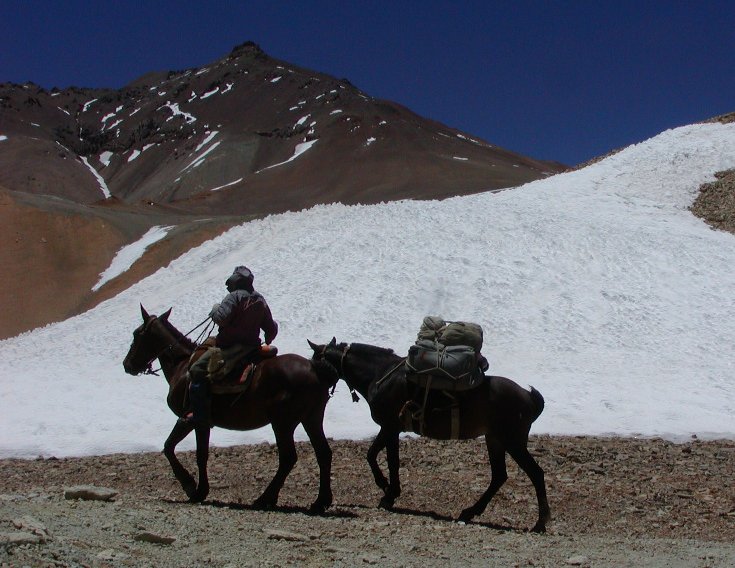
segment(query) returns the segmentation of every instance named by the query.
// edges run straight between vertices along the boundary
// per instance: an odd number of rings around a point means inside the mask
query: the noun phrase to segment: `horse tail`
[[[312,366],[320,382],[330,388],[335,386],[339,379],[336,369],[330,364],[322,360],[311,360]]]
[[[544,398],[538,390],[537,391],[532,385],[530,388],[530,394],[531,398],[535,411],[531,421],[535,421],[539,417],[543,410],[545,406],[545,402]]]

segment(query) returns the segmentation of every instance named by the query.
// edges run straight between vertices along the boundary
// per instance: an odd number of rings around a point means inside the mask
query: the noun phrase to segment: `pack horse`
[[[274,432],[278,451],[278,468],[271,482],[253,504],[255,508],[267,509],[275,507],[282,486],[297,461],[294,434],[296,427],[301,423],[314,449],[320,472],[318,496],[310,508],[311,513],[321,514],[332,504],[331,475],[332,452],[323,430],[323,419],[330,389],[338,381],[331,368],[295,354],[284,354],[265,360],[258,365],[246,392],[240,394],[222,393],[213,395],[211,416],[213,425],[232,430],[251,430],[270,424]],[[132,343],[123,363],[126,372],[135,375],[149,371],[154,360],[158,359],[169,386],[167,401],[169,407],[180,419],[186,413],[187,371],[191,356],[197,346],[169,322],[170,309],[159,316],[149,314],[141,305],[142,324],[134,330]],[[202,502],[210,492],[207,471],[210,430],[208,426],[178,419],[164,446],[164,452],[176,477],[192,502]],[[192,430],[196,430],[196,458],[198,470],[198,482],[176,458],[175,448]]]
[[[464,509],[458,519],[467,522],[484,511],[492,498],[507,479],[506,452],[514,459],[530,479],[535,489],[539,511],[538,520],[532,528],[533,532],[544,532],[551,517],[547,498],[544,473],[527,448],[530,427],[544,409],[544,399],[536,389],[526,390],[508,378],[497,376],[484,376],[478,385],[470,389],[449,393],[439,390],[424,390],[407,378],[406,360],[389,349],[357,343],[339,343],[333,338],[329,344],[318,345],[308,341],[313,351],[313,360],[328,362],[353,391],[360,393],[369,404],[371,415],[380,428],[368,451],[367,460],[377,485],[384,492],[379,506],[390,509],[401,492],[400,478],[399,435],[402,431],[412,430],[421,435],[439,439],[471,439],[484,435],[491,469],[491,480],[487,489],[474,504]],[[423,401],[419,420],[406,419],[407,409],[418,401]],[[384,448],[390,477],[385,477],[376,458]],[[459,414],[459,423],[452,417],[456,409]]]

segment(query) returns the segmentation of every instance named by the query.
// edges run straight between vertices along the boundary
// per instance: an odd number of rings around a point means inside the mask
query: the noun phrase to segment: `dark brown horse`
[[[328,362],[352,390],[359,392],[368,402],[373,420],[381,427],[369,450],[367,458],[376,483],[384,492],[379,506],[390,509],[401,492],[399,473],[399,433],[409,430],[435,439],[471,439],[484,435],[491,468],[491,483],[475,504],[461,511],[458,520],[467,522],[483,512],[492,498],[507,479],[505,456],[507,451],[533,482],[538,501],[539,517],[532,530],[543,533],[551,517],[546,492],[544,473],[527,449],[528,435],[532,424],[544,409],[544,399],[534,387],[527,391],[508,378],[487,375],[482,384],[470,390],[451,393],[451,398],[440,391],[429,391],[422,422],[406,421],[406,404],[423,407],[425,391],[406,380],[404,359],[388,349],[362,344],[337,344],[334,338],[328,345],[318,345],[308,341],[314,352],[312,360]],[[377,456],[385,448],[389,474],[388,480],[378,465]],[[452,417],[452,405],[458,413]]]
[[[279,465],[273,480],[252,506],[265,509],[275,507],[280,490],[298,459],[293,436],[297,425],[302,424],[314,448],[320,471],[319,493],[315,502],[311,505],[310,512],[321,514],[332,504],[331,477],[332,452],[323,430],[323,419],[330,389],[338,380],[331,368],[295,354],[286,354],[265,360],[259,364],[248,389],[244,394],[214,394],[212,398],[212,421],[215,426],[233,430],[252,430],[271,423],[278,447]],[[133,376],[149,370],[153,361],[158,359],[169,386],[167,401],[169,407],[179,417],[184,416],[187,393],[186,371],[189,359],[196,346],[168,321],[170,309],[160,316],[151,315],[141,306],[143,322],[133,333],[133,341],[123,364],[125,371]],[[202,502],[209,492],[207,465],[209,447],[209,427],[178,420],[164,445],[164,453],[170,463],[176,477],[192,502]],[[196,456],[199,478],[197,482],[175,456],[175,446],[196,428]]]

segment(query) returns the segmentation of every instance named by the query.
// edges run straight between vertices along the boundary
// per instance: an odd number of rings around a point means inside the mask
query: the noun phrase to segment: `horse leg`
[[[546,489],[543,470],[530,453],[525,445],[521,446],[515,446],[507,450],[511,456],[518,464],[527,475],[533,484],[536,492],[539,510],[539,516],[538,520],[532,529],[532,532],[545,532],[547,522],[551,521],[551,515],[547,497]]]
[[[309,510],[309,514],[323,514],[333,501],[333,496],[331,488],[331,477],[332,451],[323,430],[323,425],[324,407],[321,407],[305,420],[302,423],[314,449],[320,473],[319,492],[316,500],[311,506]]]
[[[400,475],[399,436],[398,432],[386,434],[386,456],[389,473],[389,484],[379,505],[381,508],[390,509],[393,507],[395,500],[401,495]]]
[[[380,489],[385,493],[389,486],[388,480],[384,475],[377,461],[377,457],[382,450],[386,447],[386,436],[385,432],[381,427],[381,429],[373,441],[367,453],[367,460],[374,477],[375,482]]]
[[[210,434],[210,429],[208,425],[203,425],[197,424],[195,429],[196,439],[196,457],[199,481],[193,496],[190,496],[190,501],[196,503],[202,502],[207,496],[209,492],[209,486],[207,469]]]
[[[287,477],[296,463],[298,458],[293,436],[297,423],[280,424],[272,423],[278,449],[279,466],[274,477],[260,497],[254,501],[253,506],[258,509],[271,509],[275,507],[278,499],[279,493]]]
[[[505,460],[505,448],[501,443],[490,439],[486,436],[486,445],[489,458],[491,473],[491,481],[487,489],[480,497],[475,504],[463,510],[459,516],[458,520],[466,523],[476,516],[482,514],[493,497],[508,478]]]
[[[197,485],[193,477],[180,462],[176,456],[175,451],[176,446],[195,428],[192,424],[179,420],[176,423],[169,436],[165,442],[163,452],[170,464],[176,478],[180,483],[188,498],[192,499],[195,493]]]

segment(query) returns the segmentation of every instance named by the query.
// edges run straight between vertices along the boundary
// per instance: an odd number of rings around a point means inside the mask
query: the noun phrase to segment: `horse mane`
[[[197,344],[181,332],[166,319],[158,318],[158,321],[163,324],[166,329],[172,334],[177,341],[192,351],[197,347]]]
[[[350,351],[360,355],[368,356],[372,357],[377,356],[391,356],[395,355],[393,349],[385,348],[382,347],[359,343],[352,343],[350,346]]]

